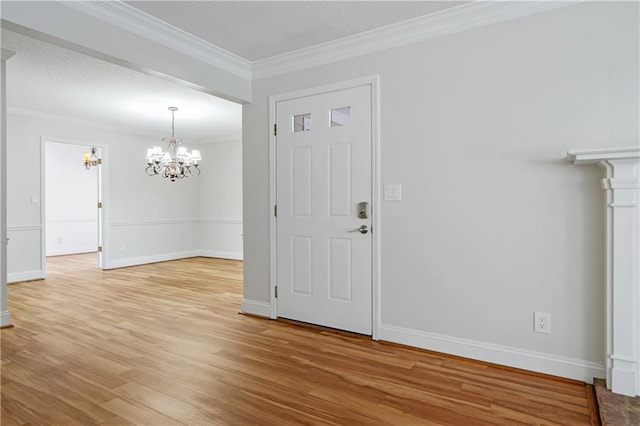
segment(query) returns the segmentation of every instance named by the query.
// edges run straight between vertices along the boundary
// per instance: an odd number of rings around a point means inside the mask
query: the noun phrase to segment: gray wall
[[[380,74],[381,183],[402,183],[403,201],[382,203],[381,242],[381,338],[567,376],[578,377],[601,374],[604,354],[603,321],[604,238],[603,195],[598,182],[603,172],[596,167],[577,168],[564,160],[566,150],[638,145],[638,3],[591,3],[590,2],[304,71],[253,82],[252,103],[243,106],[244,223],[245,229],[245,300],[269,302],[269,216],[268,96],[375,74]],[[552,334],[533,333],[533,311],[551,312]],[[522,362],[510,361],[510,351],[524,356]],[[574,364],[583,369],[575,374]]]

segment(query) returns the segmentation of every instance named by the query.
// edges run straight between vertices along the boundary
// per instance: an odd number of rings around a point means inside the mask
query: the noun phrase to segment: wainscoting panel
[[[203,252],[205,256],[241,260],[243,259],[243,227],[242,220],[226,219],[201,219],[199,222],[199,247]]]
[[[44,278],[44,262],[42,248],[42,226],[38,225],[24,225],[22,226],[11,226],[7,228],[7,235],[9,239],[9,243],[7,246],[7,283],[36,279]]]
[[[92,219],[54,220],[48,220],[46,227],[46,255],[50,256],[92,252],[97,251],[98,241],[97,219]]]
[[[195,218],[186,220],[171,220],[153,221],[121,222],[111,223],[109,229],[109,240],[106,245],[106,256],[105,269],[115,268],[176,259],[188,257],[197,256],[198,222]]]

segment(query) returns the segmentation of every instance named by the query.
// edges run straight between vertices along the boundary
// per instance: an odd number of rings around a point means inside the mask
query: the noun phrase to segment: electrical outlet
[[[551,334],[551,326],[550,313],[542,312],[534,312],[534,331],[540,333],[544,333]]]
[[[125,253],[127,251],[127,247],[125,243],[121,243],[120,246],[120,251],[121,253]]]
[[[63,238],[62,236],[58,236],[57,239],[57,244],[63,244]]]

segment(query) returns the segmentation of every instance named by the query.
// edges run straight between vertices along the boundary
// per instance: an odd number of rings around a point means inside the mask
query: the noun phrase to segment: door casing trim
[[[270,219],[269,234],[269,257],[270,271],[269,275],[270,289],[269,293],[270,319],[278,318],[275,293],[277,274],[276,262],[277,256],[276,236],[277,224],[274,212],[276,201],[276,137],[273,130],[276,123],[276,106],[278,102],[330,92],[340,91],[362,86],[371,86],[371,120],[372,126],[371,139],[372,165],[371,169],[372,197],[371,201],[372,229],[372,340],[379,340],[381,298],[380,293],[380,254],[381,230],[380,165],[380,125],[379,114],[380,110],[379,91],[379,75],[372,75],[359,78],[282,94],[269,96],[269,215]]]
[[[74,139],[66,138],[51,137],[42,135],[40,143],[41,161],[40,169],[41,177],[41,199],[40,220],[42,225],[41,238],[41,267],[43,278],[46,278],[46,204],[45,177],[46,160],[45,155],[45,147],[47,142],[94,147],[100,149],[100,157],[103,161],[100,165],[100,171],[97,184],[101,189],[101,201],[105,207],[98,209],[97,215],[101,215],[99,219],[102,240],[97,243],[102,245],[101,261],[96,264],[101,269],[109,269],[107,257],[108,251],[107,243],[108,241],[109,222],[108,209],[110,205],[108,197],[108,166],[109,162],[108,147],[106,144]]]

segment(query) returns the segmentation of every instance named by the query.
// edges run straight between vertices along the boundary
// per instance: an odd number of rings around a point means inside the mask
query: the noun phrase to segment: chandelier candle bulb
[[[172,114],[172,130],[171,137],[162,139],[166,146],[164,153],[161,147],[154,147],[147,150],[146,161],[147,166],[145,172],[150,176],[159,175],[165,178],[169,178],[173,182],[179,179],[200,175],[200,170],[197,163],[202,159],[198,150],[194,150],[190,153],[185,146],[180,146],[183,140],[175,137],[174,125],[175,121],[175,112],[179,109],[176,107],[168,107]]]

